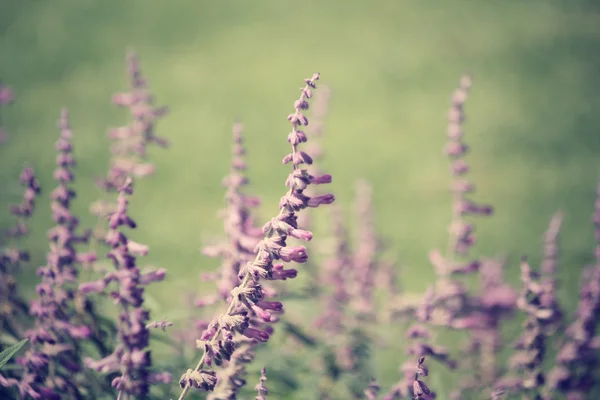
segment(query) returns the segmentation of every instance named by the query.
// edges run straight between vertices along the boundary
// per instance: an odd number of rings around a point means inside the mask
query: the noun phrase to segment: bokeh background
[[[232,122],[238,117],[245,124],[253,193],[262,196],[261,219],[265,221],[276,209],[287,171],[279,162],[287,150],[288,115],[303,79],[318,71],[332,93],[323,142],[326,155],[321,167],[335,176],[331,189],[353,225],[352,210],[355,180],[363,177],[373,185],[376,223],[398,263],[400,284],[406,291],[423,291],[433,274],[427,260],[428,249],[444,245],[450,213],[448,160],[442,155],[449,97],[463,72],[473,73],[474,83],[467,106],[466,140],[473,149],[469,156],[479,201],[496,206],[495,217],[479,222],[478,255],[509,255],[508,278],[518,282],[518,258],[525,254],[539,261],[544,231],[552,213],[560,208],[566,215],[562,237],[560,298],[573,311],[581,268],[591,260],[594,238],[591,218],[600,169],[600,7],[596,1],[449,1],[445,2],[359,1],[181,1],[1,0],[0,5],[0,79],[15,89],[15,103],[0,112],[10,140],[0,146],[0,209],[20,200],[18,173],[25,164],[38,171],[46,199],[50,191],[59,109],[70,109],[78,162],[78,198],[74,206],[87,225],[95,222],[87,213],[90,203],[101,195],[92,178],[105,174],[109,158],[107,129],[127,123],[126,112],[111,105],[111,94],[126,90],[125,51],[135,50],[159,104],[169,105],[171,112],[158,126],[158,133],[169,138],[172,147],[151,152],[158,173],[139,183],[131,203],[139,228],[133,238],[152,247],[148,263],[168,268],[168,279],[150,289],[149,300],[156,318],[182,316],[189,306],[183,294],[210,289],[198,279],[200,272],[213,270],[218,264],[199,253],[202,242],[221,235],[221,223],[216,214],[224,203],[220,181],[229,170]],[[34,265],[43,261],[46,249],[45,232],[51,226],[50,213],[40,200],[28,243],[34,252]],[[382,385],[392,383],[404,356],[387,348],[377,354]],[[328,213],[320,208],[312,213],[326,234]],[[32,271],[23,271],[24,282],[35,283]],[[9,213],[1,213],[0,226],[10,224]]]

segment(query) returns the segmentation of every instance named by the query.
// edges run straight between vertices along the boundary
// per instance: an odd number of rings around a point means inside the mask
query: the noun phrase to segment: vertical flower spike
[[[459,283],[450,279],[450,274],[463,274],[476,272],[481,264],[476,260],[458,264],[455,260],[456,256],[466,256],[476,241],[473,225],[465,220],[464,216],[490,216],[494,209],[488,205],[479,205],[467,198],[468,194],[474,192],[475,188],[473,184],[464,178],[470,169],[464,158],[469,146],[463,143],[464,132],[462,125],[465,119],[464,106],[472,81],[470,77],[466,75],[461,78],[459,87],[452,96],[452,105],[448,114],[448,124],[447,135],[449,140],[444,151],[451,161],[451,171],[453,178],[450,188],[453,195],[453,204],[452,221],[449,228],[449,238],[446,258],[442,257],[441,252],[435,250],[431,252],[430,259],[433,264],[440,283],[442,292],[455,293],[460,297],[462,290]]]
[[[255,398],[255,400],[266,400],[266,398],[268,394],[268,390],[266,386],[265,385],[265,381],[267,380],[266,373],[266,368],[263,367],[261,371],[261,375],[259,383],[255,386],[255,390],[259,393],[258,394]]]
[[[116,282],[117,288],[109,293],[116,304],[120,305],[121,311],[119,316],[118,333],[119,342],[112,354],[98,361],[85,359],[88,367],[104,373],[120,373],[120,376],[113,379],[112,384],[119,392],[138,398],[144,398],[148,395],[151,383],[170,381],[170,377],[164,374],[150,371],[152,364],[149,342],[150,337],[149,324],[150,314],[144,307],[144,287],[150,283],[163,280],[166,273],[164,269],[152,270],[142,273],[137,265],[136,258],[147,254],[148,248],[129,239],[122,231],[123,227],[133,228],[137,226],[128,213],[128,198],[133,192],[133,183],[129,177],[119,191],[117,210],[109,217],[109,230],[104,241],[112,247],[107,256],[113,263],[115,271],[109,273],[101,280],[80,285],[80,290],[84,293],[100,293],[112,282]]]
[[[224,219],[224,228],[228,241],[221,245],[206,247],[204,251],[205,255],[219,256],[223,261],[220,270],[216,275],[219,296],[228,302],[230,294],[240,283],[240,268],[253,260],[256,256],[257,245],[263,235],[262,229],[255,227],[251,209],[259,205],[259,199],[245,194],[243,189],[249,183],[245,175],[246,165],[244,158],[245,150],[242,136],[243,126],[237,122],[233,128],[233,159],[231,173],[222,181],[227,190],[226,194],[227,208],[221,212]],[[254,359],[254,349],[259,342],[249,339],[238,332],[229,342],[234,352],[223,360],[219,353],[214,353],[213,362],[220,366],[219,379],[208,399],[213,400],[228,400],[236,397],[246,381],[246,364]],[[243,299],[236,312],[242,312],[248,307],[253,310],[248,316],[248,325],[261,330],[266,323],[276,322],[276,316],[281,310],[281,303],[267,300],[275,294],[274,290],[261,285],[257,290],[258,302],[244,304]],[[197,306],[204,306],[215,302],[212,298],[205,298],[196,301]],[[273,327],[267,326],[264,331],[271,331]]]
[[[313,197],[307,196],[304,192],[309,185],[332,182],[329,175],[313,176],[305,169],[300,168],[302,164],[309,165],[312,161],[311,156],[299,149],[299,145],[307,140],[306,135],[298,128],[308,125],[308,119],[303,112],[309,108],[309,99],[320,75],[316,74],[311,78],[306,80],[299,99],[294,104],[295,111],[287,117],[293,127],[287,138],[292,147],[292,152],[284,157],[283,164],[292,163],[293,171],[285,182],[289,190],[280,200],[278,215],[263,227],[264,237],[258,244],[256,258],[240,268],[241,283],[231,291],[231,300],[226,311],[212,321],[200,338],[204,343],[204,352],[197,366],[183,374],[180,380],[182,391],[179,398],[183,400],[191,387],[211,391],[217,383],[211,377],[215,377],[216,372],[204,368],[211,365],[215,354],[219,353],[224,358],[230,357],[234,349],[232,332],[237,332],[252,340],[266,342],[269,338],[268,331],[249,326],[250,316],[256,316],[266,321],[270,320],[270,310],[282,311],[282,303],[261,301],[264,295],[262,288],[259,283],[261,279],[272,280],[284,280],[296,276],[296,269],[284,269],[283,264],[275,263],[276,261],[304,263],[309,259],[304,246],[287,246],[286,241],[289,236],[309,241],[312,237],[312,233],[302,229],[297,225],[297,212],[308,207],[316,207],[334,202],[334,196],[330,194]]]
[[[447,142],[444,151],[451,161],[451,173],[453,178],[450,187],[453,196],[452,219],[448,232],[449,236],[446,254],[436,249],[430,251],[429,258],[436,274],[436,285],[428,291],[422,306],[417,311],[417,317],[422,324],[416,324],[409,328],[409,332],[419,332],[418,335],[408,337],[419,342],[409,346],[409,354],[419,357],[432,356],[443,362],[450,368],[456,368],[456,362],[449,358],[445,350],[439,348],[439,354],[426,353],[430,347],[427,343],[431,334],[427,325],[439,325],[462,329],[481,329],[485,323],[482,312],[477,308],[463,283],[453,276],[475,273],[480,269],[480,260],[474,260],[463,262],[456,261],[457,257],[465,257],[475,241],[474,226],[463,218],[466,216],[491,215],[493,208],[487,205],[478,205],[466,197],[474,190],[474,185],[464,178],[470,169],[464,158],[469,147],[463,143],[464,130],[462,125],[465,119],[464,107],[472,82],[471,77],[466,75],[461,78],[459,86],[452,95],[450,109],[448,113]]]
[[[13,92],[11,88],[5,85],[0,81],[0,144],[3,144],[8,138],[7,134],[3,127],[3,122],[2,118],[1,109],[6,105],[10,104],[14,100],[14,96]]]
[[[362,314],[367,314],[373,310],[373,292],[377,267],[377,254],[382,250],[376,234],[372,212],[372,190],[369,184],[365,181],[359,181],[356,186],[356,206],[358,217],[358,247],[353,259],[354,269],[353,267],[354,282],[356,286],[352,291],[351,300],[355,301],[357,311]]]
[[[112,156],[107,176],[96,180],[97,186],[107,192],[114,192],[121,188],[128,176],[139,178],[153,174],[155,169],[154,165],[147,161],[147,149],[149,145],[154,144],[160,147],[167,147],[169,143],[166,139],[156,136],[155,129],[157,122],[168,113],[168,107],[156,107],[154,98],[149,91],[147,81],[142,75],[138,59],[135,53],[127,53],[126,61],[130,88],[128,92],[114,94],[112,101],[117,106],[127,108],[131,116],[131,122],[127,126],[111,129],[108,133],[108,138],[114,142],[111,148]],[[114,205],[101,201],[96,201],[91,208],[91,212],[96,216],[101,218],[114,211]]]
[[[29,306],[18,290],[17,281],[14,275],[21,265],[29,260],[29,253],[21,249],[14,243],[9,243],[8,246],[0,248],[0,331],[17,341],[23,337],[25,330],[22,323],[23,319],[28,314]],[[32,169],[25,167],[20,176],[20,182],[25,188],[23,200],[20,204],[11,207],[11,212],[16,218],[16,224],[5,233],[11,242],[16,240],[28,234],[27,222],[33,213],[36,199],[40,192],[40,187]],[[11,372],[7,371],[4,376],[0,374],[0,386],[19,386],[19,381],[13,378]],[[4,343],[0,343],[1,348]]]
[[[78,351],[79,341],[91,337],[90,327],[74,323],[75,309],[74,299],[76,294],[74,288],[78,273],[78,263],[80,258],[75,249],[76,244],[87,242],[88,236],[75,234],[80,221],[71,213],[70,206],[75,193],[71,188],[74,177],[72,169],[75,164],[72,154],[72,133],[69,123],[68,112],[63,110],[59,121],[60,137],[55,146],[58,152],[54,174],[54,179],[60,184],[51,194],[52,217],[56,225],[48,233],[50,248],[45,265],[38,268],[37,273],[41,278],[41,282],[36,287],[37,299],[31,302],[30,313],[35,319],[35,326],[25,334],[32,345],[23,358],[17,360],[24,368],[20,386],[21,394],[26,393],[35,398],[36,394],[44,398],[59,398],[59,393],[76,398],[81,395],[82,362]],[[25,173],[22,178],[34,187],[32,173]]]
[[[556,296],[556,280],[559,247],[558,240],[563,218],[562,212],[558,211],[552,217],[544,237],[544,242],[543,259],[541,264],[542,284],[544,287],[540,300],[542,307],[553,310],[553,321],[547,321],[548,330],[552,333],[558,329],[562,322],[562,312]]]
[[[490,216],[493,210],[490,205],[479,205],[467,198],[468,194],[474,191],[474,185],[465,178],[469,168],[464,158],[469,147],[462,142],[464,134],[462,124],[465,118],[463,109],[472,82],[470,76],[462,76],[458,89],[454,93],[452,97],[452,104],[448,114],[448,124],[447,135],[449,139],[444,152],[451,158],[451,171],[453,178],[450,189],[453,194],[453,204],[452,221],[449,228],[449,236],[447,252],[445,256],[438,250],[431,250],[429,257],[437,276],[436,291],[437,301],[440,305],[441,320],[437,322],[443,325],[463,325],[463,321],[454,321],[459,315],[470,311],[468,293],[462,282],[453,278],[453,275],[462,275],[477,272],[480,266],[480,260],[472,260],[464,262],[457,262],[456,257],[465,257],[475,242],[474,226],[463,218],[467,216]]]
[[[600,357],[598,353],[598,342],[597,327],[600,320],[600,183],[597,187],[597,194],[593,219],[596,243],[595,252],[595,264],[584,269],[575,319],[566,330],[566,339],[555,359],[555,365],[548,375],[548,381],[546,387],[548,393],[560,393],[570,398],[577,399],[586,398],[594,384],[595,375],[600,365]]]
[[[8,239],[8,246],[3,246],[0,250],[0,294],[0,330],[5,330],[13,334],[17,338],[22,337],[17,316],[27,312],[28,306],[17,292],[16,281],[13,274],[23,262],[29,261],[29,253],[18,248],[13,242],[29,234],[27,223],[34,211],[36,198],[40,193],[40,186],[31,168],[24,168],[19,179],[21,184],[25,189],[22,202],[11,207],[11,213],[16,219],[16,224],[4,233]]]
[[[521,279],[523,283],[523,288],[517,302],[518,308],[526,314],[526,319],[523,326],[523,332],[515,347],[517,351],[513,355],[509,362],[510,368],[521,372],[523,376],[517,381],[511,377],[501,379],[496,386],[496,391],[507,390],[520,392],[537,400],[542,400],[542,390],[545,379],[542,366],[546,349],[546,337],[545,330],[546,326],[553,318],[553,310],[543,306],[541,300],[544,293],[544,286],[540,283],[539,274],[532,270],[524,257],[521,263]]]
[[[260,198],[248,195],[243,191],[249,182],[245,174],[247,167],[244,157],[246,152],[243,142],[243,125],[237,122],[233,127],[233,156],[230,174],[223,179],[223,186],[227,189],[225,196],[227,207],[220,212],[224,222],[224,229],[228,240],[221,244],[206,246],[203,250],[204,254],[211,257],[218,257],[223,260],[218,272],[215,277],[218,281],[218,290],[221,298],[226,299],[234,288],[238,286],[240,267],[248,262],[252,261],[256,255],[255,248],[262,237],[262,229],[255,226],[252,210],[260,204]],[[196,303],[205,304],[207,299],[201,299]]]
[[[333,206],[332,211],[334,233],[332,249],[334,253],[323,264],[321,276],[321,285],[330,290],[323,295],[322,313],[316,321],[315,326],[321,329],[327,333],[329,337],[333,338],[343,333],[345,326],[344,316],[347,302],[349,298],[347,287],[348,283],[346,278],[352,266],[351,256],[342,212],[339,207]]]
[[[324,135],[324,120],[328,112],[331,90],[325,86],[321,86],[317,94],[315,94],[313,104],[311,108],[311,124],[305,129],[307,137],[311,139],[306,145],[307,150],[313,159],[317,163],[323,159],[323,151],[320,143]],[[298,224],[308,229],[311,225],[311,221],[309,213],[303,213],[298,216]],[[313,187],[308,187],[306,193],[309,197],[317,195]],[[314,175],[321,175],[318,165],[313,165],[311,172]]]
[[[516,307],[517,293],[503,278],[504,260],[496,259],[482,260],[479,276],[480,286],[480,293],[473,297],[474,307],[477,311],[459,321],[459,325],[470,326],[470,342],[469,351],[480,359],[475,359],[472,368],[478,371],[477,375],[471,377],[465,381],[465,385],[458,390],[454,398],[462,398],[465,389],[470,388],[481,391],[482,386],[489,387],[497,380],[497,356],[501,348],[501,329],[502,321],[512,314]]]

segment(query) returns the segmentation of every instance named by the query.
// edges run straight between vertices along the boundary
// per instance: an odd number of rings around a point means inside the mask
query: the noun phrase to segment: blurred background
[[[224,204],[221,180],[229,171],[232,123],[238,118],[246,127],[251,192],[262,197],[261,224],[275,213],[288,169],[279,163],[288,150],[286,119],[305,77],[321,72],[321,84],[331,88],[330,108],[325,123],[323,170],[333,174],[332,191],[352,222],[355,181],[363,177],[373,185],[376,225],[399,263],[399,282],[406,291],[422,291],[434,275],[426,257],[429,249],[445,245],[450,212],[448,159],[442,154],[450,96],[465,71],[473,74],[474,82],[467,106],[466,137],[478,201],[495,205],[495,216],[478,221],[477,255],[509,255],[508,277],[518,282],[518,259],[522,254],[539,261],[544,233],[552,213],[560,208],[566,214],[562,236],[560,297],[567,308],[574,311],[580,269],[592,259],[594,238],[591,219],[600,169],[600,7],[596,1],[412,2],[388,1],[180,1],[1,0],[0,5],[0,80],[13,88],[16,102],[0,111],[9,140],[0,146],[0,210],[21,199],[18,174],[25,164],[36,168],[46,199],[51,191],[58,117],[62,106],[70,109],[77,158],[78,196],[74,206],[86,225],[95,223],[88,213],[89,205],[101,195],[92,178],[106,174],[109,157],[108,129],[128,122],[127,112],[111,104],[112,94],[128,89],[124,54],[135,49],[158,105],[167,105],[172,112],[158,124],[157,133],[170,139],[170,149],[150,152],[158,172],[138,184],[131,211],[139,226],[132,239],[150,245],[149,264],[168,268],[167,280],[148,289],[154,319],[182,314],[188,306],[183,295],[211,288],[199,281],[199,273],[215,269],[218,263],[199,254],[202,243],[222,235],[222,224],[216,213]],[[28,244],[34,251],[34,266],[43,262],[47,248],[45,233],[52,223],[44,199],[35,215]],[[393,382],[400,356],[384,351],[380,368],[382,384]],[[328,211],[320,209],[311,212],[326,235]],[[0,227],[10,224],[8,212],[0,214]],[[24,271],[24,281],[36,283],[31,271]]]

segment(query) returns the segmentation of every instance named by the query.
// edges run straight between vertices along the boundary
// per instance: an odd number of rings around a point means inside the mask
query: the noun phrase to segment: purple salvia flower
[[[562,313],[556,297],[556,279],[558,259],[558,238],[562,224],[563,216],[562,212],[558,211],[552,217],[547,230],[544,236],[544,242],[543,259],[541,265],[542,280],[541,282],[544,287],[543,293],[540,299],[542,307],[553,309],[553,321],[547,321],[547,328],[553,328],[552,331],[559,329],[562,321]]]
[[[221,211],[224,222],[224,229],[229,242],[207,247],[203,250],[204,255],[223,258],[223,262],[217,274],[219,295],[226,300],[232,289],[239,285],[239,277],[240,267],[255,258],[255,248],[262,236],[262,230],[255,226],[251,210],[260,204],[257,197],[250,196],[244,193],[244,189],[249,182],[244,173],[247,167],[244,157],[246,152],[243,142],[243,127],[239,122],[233,125],[233,157],[230,174],[223,179],[223,184],[227,189],[225,197],[227,202],[227,208]]]
[[[315,326],[324,333],[323,338],[324,342],[329,348],[330,354],[334,355],[334,360],[328,360],[326,356],[322,361],[326,365],[334,361],[338,366],[339,374],[334,374],[327,377],[336,381],[341,380],[341,374],[348,374],[353,380],[362,383],[353,388],[354,396],[361,396],[369,383],[362,378],[370,375],[368,346],[370,338],[365,334],[361,318],[366,316],[362,309],[357,311],[355,303],[349,303],[350,297],[349,284],[355,278],[352,274],[353,261],[349,246],[343,215],[340,209],[336,207],[333,211],[332,222],[334,233],[330,243],[326,244],[326,248],[332,249],[333,253],[325,261],[319,273],[319,281],[322,304],[322,311],[315,322]]]
[[[291,133],[288,139],[291,144],[294,140],[298,141],[301,140],[307,142],[307,137],[312,139],[307,143],[306,150],[312,157],[313,161],[321,161],[323,157],[323,153],[320,142],[324,134],[324,119],[328,112],[331,90],[325,86],[321,86],[319,92],[315,94],[313,104],[311,108],[311,124],[305,129],[306,133],[303,131],[298,131]],[[311,222],[309,213],[303,213],[298,216],[298,224],[309,229]],[[311,173],[318,176],[322,174],[317,165],[311,168]],[[315,196],[318,194],[310,186],[305,193],[310,196]]]
[[[453,219],[449,229],[448,256],[452,258],[446,262],[446,266],[436,265],[436,269],[439,275],[443,276],[453,273],[456,266],[453,261],[454,254],[465,255],[475,242],[474,230],[473,226],[465,221],[462,217],[466,215],[490,215],[494,209],[488,205],[479,205],[466,198],[466,194],[474,192],[474,185],[465,179],[464,175],[468,170],[468,166],[462,157],[467,150],[467,146],[462,143],[464,114],[463,108],[472,82],[470,77],[466,75],[461,78],[460,85],[453,95],[448,120],[448,135],[449,141],[446,151],[452,160],[452,173],[454,179],[451,185],[454,200],[453,211]]]
[[[467,198],[467,194],[474,192],[474,185],[464,178],[469,169],[464,157],[469,147],[461,141],[464,135],[462,124],[465,118],[463,109],[472,81],[470,77],[465,75],[461,78],[459,88],[453,93],[448,118],[447,136],[449,140],[444,150],[451,160],[451,171],[453,178],[450,189],[453,196],[452,219],[449,229],[449,237],[446,255],[437,249],[431,250],[429,257],[437,277],[434,291],[421,308],[424,312],[417,311],[422,322],[475,332],[480,332],[488,328],[493,328],[493,323],[484,310],[479,310],[477,300],[470,295],[465,285],[453,276],[475,273],[479,271],[481,264],[480,260],[457,261],[457,257],[464,257],[476,241],[473,225],[465,220],[464,216],[486,216],[492,214],[492,207],[487,205],[479,205]],[[427,350],[434,348],[421,339],[419,343],[409,346],[409,352],[419,357],[428,355]],[[457,365],[442,351],[439,355],[431,355],[444,362],[451,368]],[[477,340],[472,337],[472,344]]]
[[[138,57],[132,52],[127,55],[127,66],[130,88],[129,92],[113,95],[113,103],[118,106],[127,108],[131,116],[131,123],[124,127],[112,129],[108,132],[108,136],[114,142],[110,149],[113,155],[106,178],[97,179],[97,185],[102,189],[108,192],[117,191],[124,183],[127,177],[135,177],[139,178],[153,174],[155,169],[154,165],[146,161],[147,157],[147,148],[151,143],[165,148],[168,144],[167,140],[155,135],[155,126],[158,120],[168,113],[168,109],[164,107],[155,107],[153,98],[148,89],[146,79],[142,77]],[[91,210],[94,215],[102,217],[113,211],[113,206],[103,201],[98,201],[92,205]],[[100,237],[104,234],[97,233]]]
[[[218,296],[208,296],[196,300],[197,305],[203,307],[215,303],[219,296],[222,300],[231,301],[230,294],[240,284],[240,267],[250,262],[256,257],[257,245],[263,235],[263,230],[255,226],[251,209],[261,204],[258,198],[245,194],[243,189],[249,183],[244,173],[247,167],[244,159],[245,151],[243,144],[243,126],[237,122],[233,127],[233,157],[231,173],[222,181],[226,189],[227,208],[221,212],[224,222],[224,228],[228,241],[220,244],[209,246],[203,249],[203,254],[223,259],[220,271],[210,278],[217,281]],[[201,342],[201,346],[207,349],[210,362],[221,367],[218,381],[208,399],[214,400],[235,398],[241,388],[245,383],[246,365],[253,357],[254,346],[269,337],[263,331],[255,328],[266,329],[263,324],[277,321],[277,314],[282,311],[281,303],[264,300],[275,294],[274,290],[264,286],[254,287],[253,301],[248,297],[239,298],[237,312],[247,311],[249,328],[245,332],[234,335],[232,340],[227,342],[230,347],[235,350],[232,354],[220,352]],[[284,221],[271,220],[271,223],[282,229],[286,230],[289,236],[310,239],[312,233],[298,229]],[[206,338],[206,334],[214,332],[205,330],[202,339]]]
[[[594,377],[600,363],[598,356],[597,339],[597,326],[600,319],[600,183],[597,187],[594,215],[592,219],[594,224],[596,241],[595,254],[595,265],[584,269],[578,304],[575,319],[566,330],[566,339],[555,358],[555,365],[548,375],[546,390],[552,393],[559,392],[569,398],[584,398],[594,384]]]
[[[517,307],[527,315],[524,325],[524,330],[515,347],[517,351],[513,355],[509,361],[510,368],[522,372],[521,384],[515,388],[510,388],[512,391],[516,389],[532,395],[537,399],[541,399],[541,392],[545,379],[542,366],[546,349],[546,337],[545,328],[554,318],[552,308],[547,308],[542,304],[541,299],[545,289],[544,285],[540,283],[539,274],[532,270],[524,257],[521,263],[521,279],[523,283],[523,287],[517,302]],[[495,389],[507,389],[497,385]]]
[[[21,383],[23,388],[29,388],[39,396],[56,396],[59,392],[72,397],[81,396],[82,361],[78,354],[79,341],[90,337],[93,331],[86,325],[79,325],[73,322],[76,312],[78,298],[73,286],[78,274],[76,244],[86,242],[89,235],[77,235],[76,230],[80,221],[70,212],[71,200],[75,197],[75,193],[70,187],[73,181],[72,168],[74,164],[71,141],[72,135],[67,111],[63,109],[58,126],[61,132],[60,137],[55,146],[58,153],[54,178],[60,184],[51,194],[52,217],[56,225],[48,233],[50,248],[45,265],[38,268],[37,274],[43,278],[36,288],[37,299],[31,302],[30,313],[35,319],[35,327],[26,333],[33,347],[18,361],[24,368]],[[23,173],[22,180],[32,182],[32,172]],[[47,379],[51,373],[53,379]]]
[[[496,357],[501,347],[501,336],[500,327],[503,320],[511,315],[516,306],[517,295],[513,288],[505,282],[502,276],[504,264],[502,260],[482,260],[479,276],[480,284],[480,294],[473,297],[473,313],[466,318],[478,318],[483,324],[479,327],[470,328],[471,342],[470,347],[473,353],[479,355],[479,363],[473,366],[478,369],[480,373],[478,377],[479,381],[475,386],[490,385],[497,379],[496,362]]]
[[[351,288],[351,299],[355,304],[356,310],[360,313],[369,313],[373,308],[373,291],[377,269],[377,255],[381,250],[380,244],[376,235],[372,212],[372,190],[368,183],[364,181],[359,181],[356,186],[356,207],[359,221],[358,232],[358,247],[353,258],[353,282],[355,287]]]
[[[316,327],[323,330],[333,337],[342,333],[344,329],[344,321],[345,305],[349,298],[347,290],[347,276],[352,266],[352,262],[347,235],[341,210],[339,207],[332,207],[334,233],[333,242],[330,246],[334,251],[332,255],[323,264],[320,280],[323,288],[330,288],[329,292],[324,293],[323,298],[322,312],[315,322]]]
[[[184,399],[191,386],[207,390],[213,390],[216,383],[206,384],[206,377],[215,375],[214,371],[207,370],[203,367],[211,365],[211,352],[219,352],[219,343],[222,347],[233,340],[233,332],[238,332],[250,339],[263,342],[269,339],[268,331],[249,327],[249,313],[254,313],[247,305],[262,300],[263,294],[259,283],[260,279],[273,279],[274,264],[277,260],[303,262],[307,260],[305,249],[299,246],[290,248],[286,247],[287,230],[279,226],[278,222],[284,222],[296,229],[300,229],[297,225],[297,212],[309,206],[310,197],[304,195],[304,189],[310,184],[311,176],[306,170],[298,168],[302,164],[293,156],[299,152],[298,144],[293,144],[290,160],[294,160],[292,172],[285,184],[290,188],[280,202],[280,210],[278,216],[264,227],[264,239],[258,242],[256,258],[240,268],[241,283],[231,291],[231,300],[227,309],[221,316],[214,319],[203,337],[206,344],[204,353],[195,369],[189,370],[181,376],[180,383],[182,390],[179,399]],[[289,115],[288,119],[292,125],[292,134],[297,133],[299,127],[308,124],[308,120],[302,111],[308,108],[308,99],[312,96],[312,92],[320,75],[316,74],[311,78],[305,80],[306,85],[301,89],[301,96],[295,103],[295,112]],[[247,308],[239,312],[241,303]]]
[[[453,195],[453,208],[452,221],[449,228],[449,236],[447,254],[443,255],[439,250],[432,250],[429,255],[430,261],[434,267],[437,278],[436,287],[436,301],[441,310],[438,314],[444,316],[437,322],[446,325],[453,325],[453,319],[473,308],[467,305],[471,300],[466,289],[462,283],[452,277],[456,275],[461,275],[473,273],[479,271],[481,264],[479,260],[472,260],[464,262],[455,261],[457,256],[465,256],[476,241],[473,225],[462,218],[467,215],[490,215],[493,207],[477,205],[465,196],[474,190],[474,185],[466,180],[464,175],[469,170],[463,157],[467,147],[462,143],[464,114],[463,109],[471,84],[471,78],[467,76],[462,76],[459,88],[453,93],[448,119],[449,123],[447,132],[449,141],[446,151],[452,161],[452,173],[454,179],[451,185],[451,191]],[[472,324],[465,321],[455,322],[456,327],[463,324],[463,329],[469,329]],[[472,321],[477,319],[466,316]]]
[[[24,317],[28,314],[29,308],[27,303],[18,290],[15,274],[20,267],[29,260],[29,252],[22,250],[15,243],[11,243],[6,247],[2,246],[0,250],[0,330],[17,340],[23,337],[25,330],[22,322]],[[25,167],[20,176],[21,185],[25,186],[25,192],[22,203],[11,209],[17,220],[15,226],[6,232],[6,236],[13,242],[28,234],[27,223],[34,210],[35,200],[41,191],[32,169]],[[23,381],[12,378],[10,372],[6,372],[4,376],[0,375],[0,385],[5,387],[16,386],[22,389],[27,386],[28,390],[34,390]]]
[[[205,345],[205,349],[209,352],[213,363],[224,367],[219,370],[217,383],[213,389],[213,392],[207,396],[207,400],[226,400],[236,398],[242,388],[246,383],[246,365],[254,360],[254,354],[255,342],[248,339],[236,339],[235,345],[231,344],[231,346],[235,346],[233,353],[229,354],[228,350],[233,348],[225,348],[230,345],[223,345],[221,350],[217,352],[213,352],[210,346]]]
[[[153,271],[142,273],[136,263],[136,253],[132,252],[129,239],[120,229],[127,227],[133,228],[137,226],[128,214],[128,202],[127,197],[133,193],[132,179],[128,178],[120,189],[116,212],[110,216],[106,243],[112,247],[107,255],[115,267],[115,272],[110,272],[100,281],[85,283],[80,286],[80,290],[86,292],[101,292],[112,282],[117,283],[117,288],[109,293],[115,303],[120,305],[121,309],[118,326],[118,334],[119,342],[112,354],[98,361],[86,359],[87,366],[103,373],[121,372],[121,376],[114,378],[112,384],[119,392],[138,397],[144,397],[148,395],[151,383],[164,382],[168,377],[163,373],[154,373],[150,371],[152,364],[149,346],[150,334],[149,327],[153,326],[149,321],[149,312],[143,308],[144,294],[144,287],[150,283],[164,279],[165,274],[164,270]],[[137,242],[133,248],[140,248]],[[169,326],[165,321],[164,327]]]

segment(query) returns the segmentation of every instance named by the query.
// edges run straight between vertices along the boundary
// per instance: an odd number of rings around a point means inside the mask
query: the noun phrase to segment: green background
[[[112,94],[127,89],[124,58],[127,49],[135,50],[159,104],[169,105],[171,112],[158,126],[158,132],[172,141],[170,149],[150,152],[158,173],[138,184],[131,205],[139,228],[131,237],[151,247],[148,263],[168,268],[168,280],[149,289],[156,318],[183,314],[189,306],[185,294],[210,289],[198,280],[199,272],[213,270],[217,263],[199,254],[201,243],[221,235],[221,223],[215,214],[224,204],[220,181],[229,170],[232,122],[239,117],[246,126],[251,191],[263,198],[259,221],[266,221],[276,210],[288,169],[279,162],[288,149],[286,120],[303,79],[318,71],[332,94],[323,145],[327,156],[320,167],[335,177],[330,189],[351,218],[355,180],[363,177],[373,184],[376,222],[400,265],[401,286],[410,291],[421,291],[434,275],[427,261],[428,249],[444,246],[450,211],[448,160],[442,155],[449,97],[463,72],[472,72],[475,82],[467,105],[466,140],[473,150],[468,159],[477,188],[476,200],[496,206],[495,216],[478,222],[478,255],[510,255],[509,279],[518,281],[518,257],[525,254],[538,261],[544,232],[552,212],[560,208],[566,213],[561,252],[561,299],[573,311],[581,267],[591,261],[594,239],[591,218],[599,174],[600,126],[600,8],[595,1],[438,1],[172,1],[4,0],[0,2],[0,79],[14,88],[17,101],[1,111],[10,139],[0,147],[0,207],[20,201],[21,190],[15,182],[23,165],[34,166],[48,197],[55,154],[52,147],[59,134],[55,126],[61,107],[70,109],[77,157],[78,197],[74,207],[87,225],[94,221],[86,215],[90,203],[100,196],[92,177],[104,175],[109,162],[107,129],[127,123],[127,114],[110,103]],[[43,262],[46,249],[45,231],[52,225],[46,200],[40,200],[28,244],[34,251],[34,264]],[[383,387],[394,381],[404,354],[382,348],[377,368]],[[320,208],[312,213],[325,234],[328,211]],[[8,226],[11,217],[3,212],[0,225]],[[396,348],[400,345],[402,330],[398,327]],[[23,273],[32,284],[31,271]],[[431,387],[438,381],[432,371]]]

